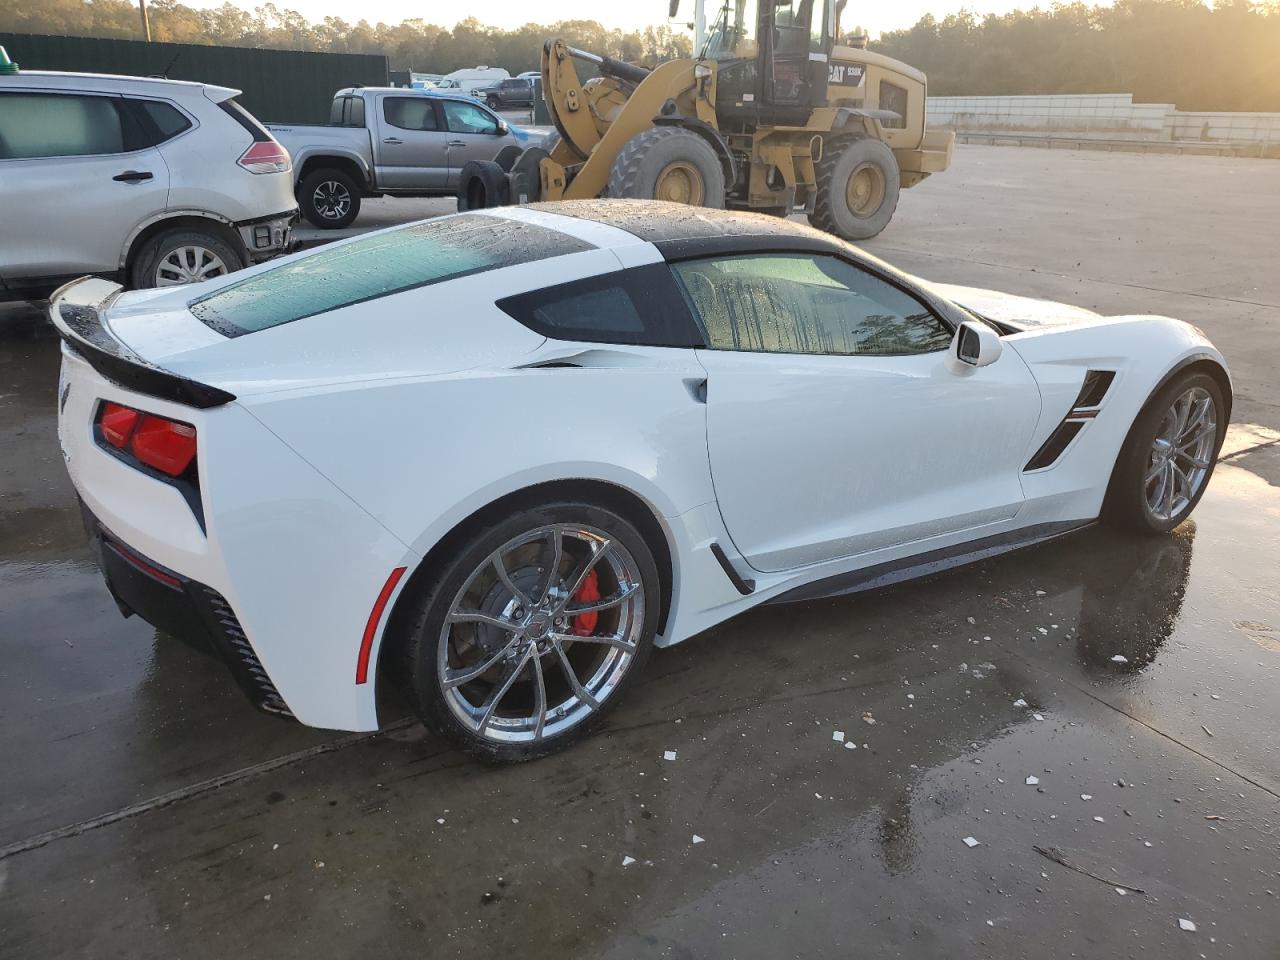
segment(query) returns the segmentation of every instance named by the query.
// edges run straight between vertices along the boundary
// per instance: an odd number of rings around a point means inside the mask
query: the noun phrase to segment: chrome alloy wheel
[[[537,528],[505,542],[470,574],[452,602],[441,631],[438,650],[438,678],[445,700],[453,714],[473,733],[490,740],[511,743],[534,743],[563,733],[590,717],[618,687],[633,662],[642,631],[645,606],[640,571],[633,557],[619,542],[588,526],[558,523]]]
[[[1178,396],[1162,419],[1152,444],[1145,480],[1145,494],[1148,507],[1155,519],[1166,521],[1176,516],[1190,504],[1203,485],[1211,468],[1217,437],[1216,407],[1211,394],[1199,387],[1192,387]]]
[[[321,217],[327,220],[339,220],[346,216],[351,207],[352,200],[351,195],[347,187],[339,181],[331,180],[326,180],[317,185],[313,193],[313,204],[316,211]]]
[[[154,281],[156,287],[189,284],[224,275],[229,273],[226,263],[214,252],[204,247],[193,245],[185,245],[172,250],[157,263]]]

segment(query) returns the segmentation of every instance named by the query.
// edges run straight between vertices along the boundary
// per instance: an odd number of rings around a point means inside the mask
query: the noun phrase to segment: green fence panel
[[[153,42],[120,39],[0,33],[0,42],[23,70],[49,70],[121,74],[135,76],[166,76],[172,79],[198,81],[242,90],[239,102],[261,120],[269,122],[326,123],[333,91],[352,85],[381,86],[388,83],[388,62],[384,55],[341,54]]]

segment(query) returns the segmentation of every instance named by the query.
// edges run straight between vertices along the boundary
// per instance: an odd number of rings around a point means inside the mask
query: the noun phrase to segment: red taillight
[[[289,171],[291,164],[289,154],[282,145],[273,140],[254,142],[239,158],[238,163],[251,173],[260,174]]]
[[[110,445],[118,449],[123,449],[133,431],[139,416],[138,411],[115,403],[108,402],[103,405],[99,421],[103,437]]]
[[[134,433],[130,449],[140,462],[175,478],[185,472],[196,454],[196,432],[194,427],[152,415],[142,415]]]
[[[191,425],[144,412],[114,402],[104,402],[100,409],[97,422],[103,442],[153,469],[173,477],[179,477],[187,471],[196,455],[197,449],[196,429]]]

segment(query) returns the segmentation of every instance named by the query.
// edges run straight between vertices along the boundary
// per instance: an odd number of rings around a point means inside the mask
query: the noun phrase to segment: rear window
[[[571,282],[498,300],[497,306],[518,321],[538,333],[553,339],[620,344],[681,347],[702,346],[701,336],[666,263],[640,267]]]
[[[258,122],[259,121],[233,98],[224,101],[219,104],[220,108],[229,115],[252,136],[255,142],[269,142],[273,139],[266,129]]]
[[[568,235],[536,225],[485,215],[471,214],[436,219],[361,238],[350,243],[322,249],[313,254],[263,272],[191,302],[188,307],[197,318],[227,337],[239,336],[396,293],[505,266],[521,264],[591,249],[591,245]]]

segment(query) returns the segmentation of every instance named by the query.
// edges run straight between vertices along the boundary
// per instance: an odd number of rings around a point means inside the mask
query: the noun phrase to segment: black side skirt
[[[771,598],[767,603],[787,603],[857,593],[928,575],[993,557],[1016,549],[1045,541],[1092,526],[1096,521],[1065,521],[1041,524],[852,571],[795,588]]]

